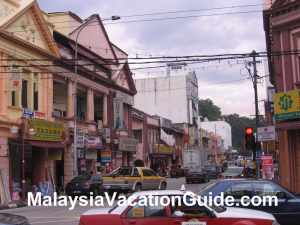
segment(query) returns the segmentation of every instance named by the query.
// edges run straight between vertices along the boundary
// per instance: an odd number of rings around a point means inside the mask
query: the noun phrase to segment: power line
[[[207,17],[220,16],[245,14],[260,13],[263,11],[259,10],[252,10],[250,11],[241,11],[222,13],[216,13],[212,14],[196,15],[185,16],[169,17],[156,18],[150,19],[145,19],[133,20],[114,22],[108,23],[104,23],[104,25],[124,24],[143,22],[147,22],[162,21],[178,20],[182,19],[195,18]]]
[[[172,59],[176,62],[178,61],[179,62],[183,59],[189,59],[193,60],[193,58],[203,58],[203,60],[207,60],[213,58],[215,58],[220,57],[220,60],[222,60],[221,56],[222,57],[238,57],[236,58],[250,57],[250,53],[225,53],[223,54],[213,54],[209,55],[209,54],[190,55],[166,56],[161,56],[139,57],[118,58],[118,60],[150,60],[159,59],[163,60]],[[300,49],[293,49],[295,50],[283,51],[272,51],[271,55],[267,55],[271,53],[269,53],[265,51],[259,52],[257,52],[258,56],[256,57],[262,57],[273,56],[273,57],[285,55],[296,55],[300,54]],[[25,59],[17,58],[0,59],[0,61],[25,61],[29,62],[30,61],[34,62],[43,61],[47,61],[51,62],[56,61],[52,59],[42,58],[32,58],[30,57]],[[106,58],[102,58],[96,57],[98,58],[88,58],[85,60],[94,60],[111,61],[116,59]],[[77,60],[72,59],[68,59],[58,58],[56,60],[59,60],[65,62],[74,62]],[[137,64],[134,62],[127,62],[130,64]],[[79,59],[76,61],[80,61],[83,59]],[[163,63],[167,62],[169,61],[163,61]],[[145,63],[139,62],[143,65]],[[14,49],[10,49],[14,51],[16,50]],[[113,63],[109,63],[110,66]],[[157,61],[153,61],[152,63],[154,62],[155,63]],[[98,62],[101,63],[103,62]]]
[[[170,17],[166,17],[147,19],[143,19],[131,20],[115,22],[107,23],[102,23],[105,25],[124,24],[136,23],[143,22],[165,21],[184,19],[194,18],[209,17],[218,16],[235,15],[239,15],[256,13],[260,13],[263,11],[259,10],[251,10],[249,11],[242,11],[219,13],[210,14],[194,15],[184,16]],[[79,27],[77,25],[72,25],[74,26],[58,26],[53,30],[58,30],[64,28],[75,28]],[[94,21],[96,22],[91,22],[91,24],[86,25],[87,27],[90,26],[98,26],[98,24],[92,24],[97,22],[99,21]],[[13,32],[17,33],[22,32],[27,32],[23,30],[17,30],[15,31],[10,31]],[[34,25],[26,25],[29,26],[36,26]],[[49,23],[46,24],[49,25]]]
[[[119,17],[123,18],[140,17],[149,16],[162,15],[169,14],[186,13],[196,12],[203,11],[209,11],[220,10],[229,9],[240,8],[244,8],[260,6],[264,6],[264,4],[249,4],[247,5],[240,5],[228,6],[209,8],[196,9],[184,10],[179,10],[167,11],[148,13],[140,14],[126,15],[122,15]]]

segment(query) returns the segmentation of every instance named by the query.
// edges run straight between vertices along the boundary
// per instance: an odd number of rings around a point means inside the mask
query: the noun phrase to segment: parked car
[[[163,190],[167,188],[167,183],[166,179],[162,177],[157,175],[152,169],[144,167],[120,167],[108,175],[103,177],[103,186],[105,191],[111,192],[126,193],[134,191],[149,190],[156,190],[158,189]]]
[[[221,174],[221,178],[227,179],[228,178],[240,178],[244,176],[243,171],[244,173],[244,167],[229,167]]]
[[[85,174],[87,175],[82,175],[74,177],[66,186],[66,194],[70,196],[83,195],[90,195],[92,192],[95,196],[101,194],[103,191],[103,185],[102,187],[103,181],[101,175],[97,174],[98,175],[91,175]]]
[[[0,224],[3,225],[30,225],[30,224],[27,218],[22,216],[16,215],[5,213],[0,213]]]
[[[216,165],[206,165],[204,168],[204,170],[206,173],[209,179],[216,179],[218,178],[221,171],[221,168]]]
[[[206,172],[202,170],[189,170],[185,176],[186,182],[186,184],[197,183],[205,183],[209,182],[209,178]]]
[[[185,170],[183,168],[179,167],[172,167],[170,173],[170,177],[173,178],[177,178],[184,177],[185,175]]]
[[[220,180],[216,181],[204,189],[199,195],[204,196],[212,195],[214,197],[219,196],[223,191],[225,195],[230,195],[234,197],[236,201],[240,201],[241,197],[244,196],[252,197],[255,196],[276,196],[278,199],[278,206],[263,206],[263,205],[256,207],[250,205],[249,208],[253,208],[267,212],[273,214],[277,220],[281,225],[298,225],[300,220],[300,198],[287,190],[276,183],[272,181],[260,179],[261,180],[253,179],[234,179],[230,180]]]
[[[159,224],[162,225],[186,224],[203,225],[205,224],[210,225],[217,225],[221,224],[228,225],[248,224],[255,225],[276,225],[277,223],[274,217],[270,214],[254,210],[220,207],[212,206],[210,207],[205,205],[201,206],[200,205],[192,206],[183,201],[185,192],[177,190],[168,190],[164,191],[151,191],[134,193],[132,196],[132,200],[153,196],[152,197],[174,196],[178,199],[181,199],[182,204],[177,204],[164,206],[159,204],[159,200],[157,205],[153,206],[150,204],[136,204],[135,206],[125,205],[120,205],[116,204],[116,206],[112,208],[93,209],[88,211],[81,215],[79,225],[91,225],[98,224],[100,220],[102,225],[117,225],[124,224],[147,225]]]

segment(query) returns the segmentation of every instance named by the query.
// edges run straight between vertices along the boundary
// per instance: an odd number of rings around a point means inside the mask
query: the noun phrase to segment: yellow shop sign
[[[63,123],[52,122],[40,119],[32,119],[28,120],[28,139],[38,141],[63,141],[64,137],[64,127]],[[30,134],[29,129],[31,129],[33,134]]]
[[[293,90],[293,91],[278,93],[274,95],[274,101],[275,119],[279,121],[300,118],[300,90]]]
[[[173,152],[173,147],[163,144],[158,144],[156,145],[157,151],[157,153],[164,154],[172,154]]]

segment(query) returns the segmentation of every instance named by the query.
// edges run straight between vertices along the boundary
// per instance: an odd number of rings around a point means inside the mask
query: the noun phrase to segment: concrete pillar
[[[3,176],[6,180],[7,181],[9,181],[9,173],[10,175],[9,167],[10,169],[9,165],[8,148],[9,150],[8,143],[8,139],[5,137],[0,137],[0,169]]]
[[[285,187],[289,189],[293,188],[292,187],[291,182],[291,170],[290,172],[291,167],[290,162],[291,162],[290,157],[294,157],[292,156],[290,156],[289,153],[288,132],[285,130],[280,130],[279,133],[279,161],[282,162],[286,162],[280,164],[280,183]]]
[[[53,106],[53,75],[51,74],[48,75],[47,84],[47,91],[46,89],[47,95],[47,102],[48,102],[46,110],[47,117],[46,117],[48,120],[52,118]]]
[[[68,92],[67,101],[67,117],[69,118],[73,118],[74,116],[74,99],[75,89],[75,85],[73,81],[69,80],[68,83],[68,89],[67,94]]]
[[[7,85],[8,74],[4,73],[6,70],[6,68],[1,66],[0,71],[2,74],[1,73],[0,80],[0,103],[1,101],[0,108],[0,116],[6,116],[7,114],[8,100],[7,96],[8,90],[6,83]],[[0,65],[2,66],[6,66],[7,64],[7,62],[6,61],[2,61],[6,58],[6,55],[3,53],[1,53],[0,56]]]
[[[108,97],[109,96],[105,95],[103,97],[103,125],[104,127],[108,126]]]
[[[92,89],[88,89],[87,98],[87,121],[94,121],[94,93]]]
[[[64,151],[64,182],[65,186],[68,182],[70,182],[73,177],[73,162],[74,164],[73,157],[73,153],[71,145],[69,146],[67,146]]]

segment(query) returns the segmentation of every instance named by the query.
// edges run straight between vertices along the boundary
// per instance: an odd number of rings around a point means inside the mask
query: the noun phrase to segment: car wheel
[[[167,189],[167,185],[164,181],[162,184],[161,182],[160,189],[161,190],[166,190]]]
[[[141,184],[136,184],[134,190],[135,192],[139,192],[142,191],[142,187]]]

